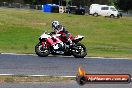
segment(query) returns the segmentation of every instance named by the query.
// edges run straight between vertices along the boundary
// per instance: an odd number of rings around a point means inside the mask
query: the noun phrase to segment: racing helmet
[[[59,24],[60,26],[59,21],[54,21],[53,20],[52,25],[53,30],[57,29],[57,27]]]
[[[63,26],[61,25],[59,25],[56,27],[59,32],[63,30]]]

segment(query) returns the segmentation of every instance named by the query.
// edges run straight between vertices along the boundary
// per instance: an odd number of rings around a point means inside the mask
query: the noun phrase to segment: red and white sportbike
[[[49,54],[56,55],[65,55],[70,56],[72,55],[76,58],[84,58],[87,54],[87,50],[85,46],[83,44],[79,43],[84,37],[85,36],[78,35],[75,37],[73,37],[72,42],[72,47],[71,44],[68,42],[64,42],[61,37],[61,34],[54,34],[46,33],[46,32],[42,34],[39,39],[39,43],[35,46],[35,51],[38,56],[45,57],[49,55]]]

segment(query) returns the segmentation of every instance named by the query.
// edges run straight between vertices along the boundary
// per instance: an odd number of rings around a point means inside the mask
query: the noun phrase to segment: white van
[[[100,16],[98,15],[104,16],[115,17],[119,17],[120,15],[118,11],[114,6],[102,5],[96,4],[92,4],[90,7],[90,12],[89,13],[94,16]]]

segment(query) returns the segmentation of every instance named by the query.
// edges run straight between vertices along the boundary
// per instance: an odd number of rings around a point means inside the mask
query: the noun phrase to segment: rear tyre
[[[93,16],[97,17],[99,15],[96,13],[94,13]]]
[[[83,44],[79,43],[74,47],[74,49],[72,51],[73,56],[76,58],[84,58],[87,54],[87,50],[85,46]]]
[[[45,57],[49,55],[50,54],[49,49],[48,50],[45,46],[43,47],[41,43],[38,43],[35,47],[35,51],[37,55],[41,57]]]
[[[110,18],[114,18],[115,17],[112,13],[110,16]]]

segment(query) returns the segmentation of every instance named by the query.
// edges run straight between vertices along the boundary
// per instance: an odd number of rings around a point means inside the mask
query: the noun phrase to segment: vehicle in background
[[[91,5],[89,10],[90,10],[89,14],[95,16],[102,16],[114,18],[115,17],[119,18],[121,15],[118,11],[114,6],[103,5],[97,4],[93,4]]]
[[[85,15],[85,9],[84,8],[80,8],[76,6],[70,6],[66,8],[66,13],[79,15]]]

